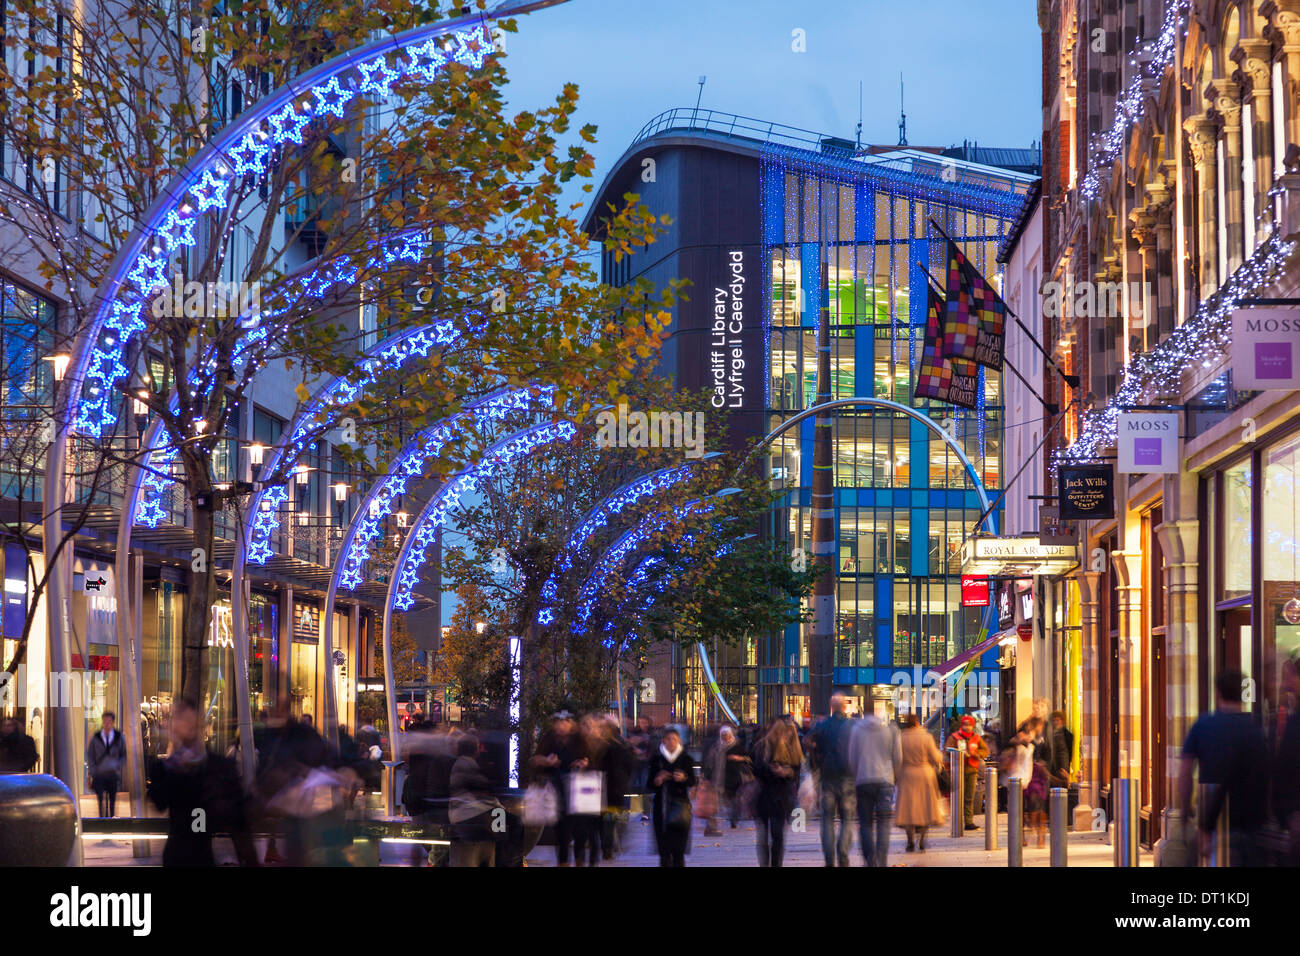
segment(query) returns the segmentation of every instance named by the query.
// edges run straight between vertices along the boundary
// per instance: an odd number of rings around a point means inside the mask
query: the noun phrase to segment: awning
[[[995,646],[1008,634],[1016,635],[1015,627],[1010,629],[994,633],[983,641],[939,665],[930,668],[930,672],[939,680],[945,680],[963,667],[973,659],[978,657]]]

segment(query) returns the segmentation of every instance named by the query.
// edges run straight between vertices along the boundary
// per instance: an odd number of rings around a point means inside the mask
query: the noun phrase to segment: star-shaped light
[[[400,78],[400,74],[390,69],[385,55],[380,57],[368,64],[361,64],[359,68],[362,78],[358,88],[362,94],[372,93],[379,97],[387,97],[394,81]]]
[[[431,38],[423,44],[410,50],[408,55],[408,59],[402,63],[403,71],[408,74],[417,73],[423,76],[426,81],[433,82],[438,72],[447,63],[447,56],[439,46],[437,38]]]
[[[256,133],[250,132],[233,148],[226,153],[237,176],[256,175],[264,171],[271,148],[263,135],[260,130]]]
[[[337,76],[332,76],[327,83],[312,88],[312,92],[317,101],[317,115],[322,117],[327,113],[331,113],[342,120],[347,103],[354,97],[355,93],[352,89],[345,90],[340,85]]]
[[[230,180],[226,177],[215,174],[212,169],[206,169],[197,185],[191,187],[190,194],[194,197],[199,212],[209,209],[223,209],[227,202],[227,194],[230,187]]]
[[[281,143],[288,141],[301,145],[303,141],[303,132],[310,120],[309,116],[298,113],[294,103],[290,102],[283,107],[279,112],[272,115],[268,120],[271,130],[271,134],[274,140]]]

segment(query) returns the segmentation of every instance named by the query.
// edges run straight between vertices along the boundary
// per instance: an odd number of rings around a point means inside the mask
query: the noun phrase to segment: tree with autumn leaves
[[[564,447],[521,460],[481,487],[479,498],[455,512],[443,541],[442,583],[456,594],[458,609],[436,658],[435,675],[486,714],[504,715],[510,690],[506,639],[521,638],[520,721],[526,741],[557,708],[603,712],[616,698],[619,681],[634,679],[636,662],[655,647],[672,641],[738,644],[768,635],[807,617],[805,600],[818,568],[802,566],[764,534],[776,492],[759,472],[742,468],[743,456],[729,447],[720,421],[705,437],[710,455],[692,460],[674,447],[612,447],[599,440],[599,412],[581,419],[577,436]],[[618,398],[632,408],[690,415],[708,409],[708,395],[673,394],[671,381],[647,365]],[[631,481],[664,469],[683,469],[683,478],[619,510],[588,535],[574,531]],[[610,547],[635,528],[647,529],[623,560],[601,562]]]
[[[379,469],[403,437],[460,409],[472,398],[504,385],[553,386],[556,410],[616,391],[659,343],[672,297],[637,283],[615,290],[599,283],[573,209],[564,207],[562,190],[593,175],[594,127],[571,129],[578,107],[578,89],[566,85],[550,104],[510,114],[505,107],[506,64],[485,24],[456,41],[473,46],[472,56],[448,59],[435,74],[403,73],[394,53],[386,65],[396,77],[380,92],[341,87],[333,102],[309,115],[289,109],[297,136],[274,145],[262,168],[238,168],[225,181],[225,198],[185,220],[194,245],[177,248],[138,314],[141,324],[113,399],[119,409],[138,400],[162,426],[166,448],[173,449],[195,548],[213,557],[223,508],[238,513],[241,492],[220,487],[215,462],[229,447],[232,412],[249,400],[257,376],[273,374],[292,384],[301,404],[329,376],[362,380],[357,355],[384,333],[449,322],[461,335],[315,419],[309,442],[331,435],[349,418],[359,428],[336,443],[355,466]],[[129,0],[9,0],[5,10],[6,67],[0,75],[0,125],[27,175],[23,190],[0,190],[5,260],[24,261],[61,306],[59,333],[65,344],[91,321],[100,281],[151,205],[201,150],[254,103],[319,63],[442,16],[435,4],[404,0],[160,5]],[[218,563],[194,562],[188,572],[183,633],[182,692],[198,698]],[[628,250],[651,243],[662,223],[633,200],[612,215],[609,241]],[[172,292],[232,283],[259,291],[260,308],[239,312]],[[423,254],[385,261],[376,251],[414,238]],[[299,462],[286,460],[260,479],[265,487],[286,482]],[[469,451],[452,442],[432,471],[461,462]],[[119,414],[116,439],[132,431],[132,416]],[[306,280],[329,273],[328,286]]]

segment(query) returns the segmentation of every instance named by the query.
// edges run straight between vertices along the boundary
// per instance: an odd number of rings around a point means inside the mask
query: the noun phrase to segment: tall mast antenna
[[[903,75],[900,70],[900,101],[899,146],[907,146],[906,115],[904,107],[904,92]]]

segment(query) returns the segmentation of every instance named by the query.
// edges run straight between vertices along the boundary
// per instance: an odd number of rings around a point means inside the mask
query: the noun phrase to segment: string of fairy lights
[[[1213,295],[1202,301],[1191,317],[1151,351],[1135,355],[1120,372],[1121,382],[1103,409],[1085,411],[1077,441],[1053,455],[1053,472],[1061,464],[1099,458],[1116,445],[1117,416],[1122,409],[1168,403],[1168,398],[1179,394],[1185,374],[1214,367],[1228,355],[1231,344],[1231,317],[1239,302],[1273,283],[1295,250],[1295,244],[1281,239],[1271,218],[1275,204],[1268,205],[1255,216],[1256,231],[1267,228],[1271,233]],[[1092,140],[1088,168],[1080,183],[1080,193],[1088,202],[1099,198],[1114,166],[1122,157],[1133,127],[1143,119],[1146,102],[1173,64],[1178,42],[1184,36],[1191,0],[1175,0],[1166,7],[1158,33],[1153,40],[1139,43],[1129,57],[1130,81],[1115,101],[1115,117],[1111,126]],[[1267,193],[1273,200],[1281,193],[1276,186]]]

